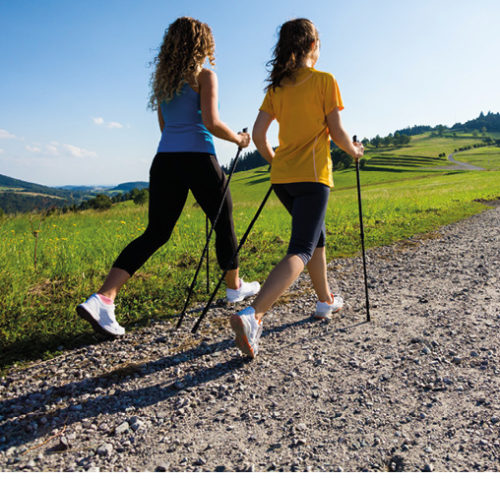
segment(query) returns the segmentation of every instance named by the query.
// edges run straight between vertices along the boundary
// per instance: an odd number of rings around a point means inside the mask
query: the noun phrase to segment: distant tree
[[[400,134],[396,132],[393,139],[393,142],[395,146],[402,146],[410,143],[411,137],[408,135],[404,134]]]
[[[371,144],[376,148],[380,148],[379,147],[381,143],[381,137],[378,135],[376,135],[376,137],[370,140]]]
[[[117,203],[122,202],[124,201],[124,197],[123,193],[118,193],[111,197],[113,203]]]
[[[440,124],[436,126],[437,134],[439,136],[443,136],[444,130],[445,130],[445,126]]]
[[[140,189],[133,197],[133,202],[136,204],[141,205],[147,203],[149,199],[149,190],[147,189]]]
[[[236,167],[234,171],[236,172],[241,171],[245,171],[259,167],[269,165],[267,161],[263,158],[257,150],[251,152],[243,154],[240,158]],[[230,172],[232,165],[232,161],[231,165],[221,167],[226,174]]]
[[[364,139],[363,137],[362,144],[365,146],[363,147],[367,147],[369,144],[369,139],[365,137]]]
[[[390,136],[386,136],[381,139],[381,142],[384,147],[386,147],[390,146],[390,145],[393,140],[394,139]]]
[[[112,205],[112,201],[110,197],[104,194],[98,194],[96,197],[90,200],[89,201],[91,208],[102,210],[109,209]]]
[[[426,126],[422,125],[418,126],[416,124],[415,126],[402,129],[396,131],[395,133],[397,133],[409,135],[416,135],[427,132],[432,130],[432,126]]]
[[[476,128],[472,133],[473,137],[477,137],[479,134],[479,132]]]
[[[349,168],[352,164],[353,160],[352,157],[342,150],[336,147],[334,147],[331,151],[332,165],[334,170],[339,170]]]

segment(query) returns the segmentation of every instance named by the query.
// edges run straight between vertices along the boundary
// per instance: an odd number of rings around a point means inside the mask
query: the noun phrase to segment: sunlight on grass
[[[5,217],[0,222],[0,262],[2,269],[0,280],[0,365],[7,366],[18,360],[46,357],[56,353],[59,346],[67,348],[94,341],[89,325],[76,318],[74,307],[98,288],[118,254],[133,239],[142,233],[147,225],[147,207],[128,202],[115,205],[109,210],[101,212],[91,210],[43,217],[27,214]],[[500,171],[455,172],[434,170],[444,160],[404,157],[398,152],[372,154],[361,174],[366,243],[368,247],[383,245],[437,228],[483,210],[486,206],[473,200],[497,198],[500,194]],[[155,253],[124,288],[117,301],[117,312],[121,322],[128,330],[146,323],[152,318],[168,319],[180,311],[205,239],[205,216],[191,195],[169,242]],[[273,266],[285,254],[290,234],[290,217],[273,193],[240,255],[243,278],[263,281]],[[333,172],[336,188],[332,190],[326,218],[328,259],[358,254],[360,249],[355,169]],[[234,175],[231,185],[237,236],[242,236],[270,185],[268,169],[264,167]],[[459,160],[483,161],[490,151],[478,149],[460,156]],[[210,253],[212,288],[220,275],[212,242]],[[205,271],[203,267],[193,302],[205,300]],[[36,270],[34,262],[35,236],[32,229],[39,221]],[[415,147],[419,154],[444,147],[442,142],[426,149]],[[498,164],[498,155],[489,157]]]

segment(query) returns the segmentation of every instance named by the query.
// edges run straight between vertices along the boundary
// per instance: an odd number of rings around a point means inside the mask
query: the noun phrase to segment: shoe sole
[[[329,315],[323,316],[319,316],[315,314],[314,317],[316,319],[330,319],[331,315],[340,312],[343,308],[343,306],[334,311],[331,311]]]
[[[93,329],[98,333],[110,338],[117,338],[122,335],[116,335],[109,332],[102,328],[99,324],[93,317],[82,305],[77,305],[76,310],[77,314],[83,319],[90,323]]]
[[[235,341],[236,345],[241,352],[253,358],[255,357],[253,349],[250,345],[247,337],[245,333],[244,326],[241,317],[236,314],[231,316],[230,321],[230,325],[235,334]]]
[[[241,296],[231,300],[226,296],[226,302],[229,303],[235,303],[240,302],[252,296],[254,296],[259,293],[260,289],[259,287],[259,290],[254,293],[249,294]]]
[[[235,303],[240,302],[252,296],[254,296],[258,293],[253,293],[248,295],[240,297],[239,297],[235,299],[231,299],[231,300],[226,297],[226,302],[229,303]]]

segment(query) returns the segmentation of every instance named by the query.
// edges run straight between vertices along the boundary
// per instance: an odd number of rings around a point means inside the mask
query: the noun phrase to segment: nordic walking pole
[[[231,264],[233,262],[247,238],[252,228],[260,214],[272,191],[272,186],[271,186],[265,196],[254,217],[250,223],[239,244],[231,260]],[[226,268],[220,278],[211,296],[199,318],[196,323],[192,329],[192,333],[195,333],[199,327],[202,320],[205,316],[209,309],[212,303],[229,268]]]
[[[228,177],[224,188],[220,205],[217,213],[212,223],[211,229],[207,236],[205,246],[201,256],[193,279],[185,302],[184,307],[177,324],[176,329],[180,327],[184,318],[188,305],[196,283],[197,277],[202,266],[204,257],[208,250],[209,242],[211,237],[224,205],[224,202],[231,178],[233,174],[240,154],[243,148],[238,147],[237,153],[235,157]],[[244,128],[242,131],[246,133],[248,128]],[[207,273],[208,271],[208,265],[207,267]]]
[[[364,276],[365,294],[366,300],[366,309],[367,321],[370,322],[369,301],[366,266],[365,249],[364,241],[364,237],[363,218],[362,211],[361,190],[360,186],[359,165],[359,159],[355,158],[356,168],[357,186],[358,200],[359,216],[360,228],[360,232],[362,251],[363,264]],[[357,137],[355,134],[353,137],[353,142],[357,143]]]
[[[206,279],[207,295],[209,292],[209,286],[210,282],[209,273],[209,258],[210,254],[209,250],[209,246],[207,246],[206,265]],[[205,228],[206,236],[206,240],[208,243],[209,225],[209,220],[207,215],[206,217]]]

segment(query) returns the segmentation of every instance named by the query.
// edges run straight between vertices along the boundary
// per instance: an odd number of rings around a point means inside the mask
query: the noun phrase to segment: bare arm
[[[268,113],[260,110],[253,127],[252,137],[257,149],[261,155],[267,162],[271,164],[274,157],[274,151],[270,145],[267,140],[267,132],[269,127],[274,118]]]
[[[343,127],[340,115],[338,108],[335,108],[332,112],[328,114],[326,118],[331,138],[338,147],[357,160],[363,156],[364,152],[364,148],[362,144],[358,142],[357,143],[353,143],[348,134]]]
[[[162,132],[163,132],[165,124],[161,110],[161,108],[159,104],[158,107],[158,120],[161,133]]]
[[[247,147],[250,141],[250,135],[247,133],[236,133],[220,120],[218,109],[218,83],[216,74],[212,70],[203,69],[198,78],[199,82],[202,121],[207,129],[215,136],[221,139],[235,143],[242,148]]]

